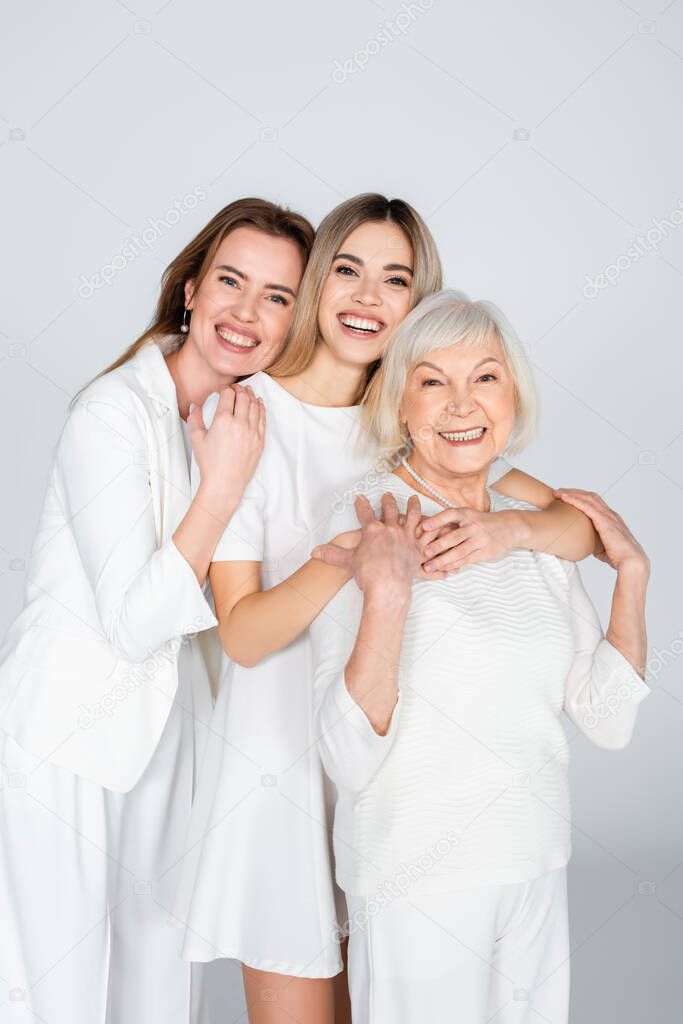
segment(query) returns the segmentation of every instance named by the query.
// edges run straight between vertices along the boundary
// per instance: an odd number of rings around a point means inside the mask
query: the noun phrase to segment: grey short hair
[[[518,336],[505,316],[494,304],[486,301],[472,301],[464,294],[456,290],[446,289],[423,298],[393,331],[379,369],[372,381],[363,401],[363,426],[373,434],[385,456],[391,457],[406,445],[407,433],[400,423],[398,414],[408,375],[427,353],[459,344],[488,345],[495,336],[500,342],[515,388],[516,419],[511,436],[503,454],[510,455],[518,452],[528,444],[535,434],[538,420],[538,396],[530,365]]]

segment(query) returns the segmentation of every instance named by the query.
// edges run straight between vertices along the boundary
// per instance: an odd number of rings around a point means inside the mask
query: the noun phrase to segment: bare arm
[[[634,568],[618,570],[607,636],[603,636],[598,615],[584,588],[576,565],[564,562],[569,572],[569,597],[575,648],[574,658],[565,684],[564,709],[570,719],[591,742],[604,749],[621,749],[627,745],[633,733],[640,704],[651,692],[643,678],[646,653],[644,610],[645,577]]]
[[[311,636],[314,671],[314,714],[320,752],[328,776],[341,788],[356,793],[361,792],[378,772],[392,747],[400,724],[399,667],[402,637],[411,593],[411,577],[420,562],[414,527],[412,537],[402,536],[397,528],[404,526],[408,516],[398,517],[394,500],[386,495],[382,505],[397,522],[387,530],[382,523],[373,525],[372,509],[363,498],[356,501],[358,518],[365,523],[356,549],[325,544],[324,557],[346,568],[350,579],[332,603],[330,616],[322,614],[311,627]],[[419,498],[411,498],[413,524],[419,521]]]
[[[495,490],[508,497],[515,498],[536,506],[543,511],[507,510],[503,514],[516,520],[517,546],[544,552],[572,561],[580,561],[595,551],[598,537],[591,521],[581,510],[572,507],[555,498],[553,490],[541,481],[517,469],[513,469],[495,482]]]
[[[575,655],[566,685],[564,709],[577,727],[596,745],[609,749],[620,749],[628,743],[633,732],[639,705],[651,691],[644,680],[647,651],[645,612],[645,597],[650,568],[647,556],[622,519],[597,494],[576,490],[562,492],[564,499],[580,508],[591,517],[600,538],[602,550],[597,556],[617,571],[607,635],[603,637],[598,616],[581,582],[578,567],[570,566],[570,599],[575,640]]]
[[[599,538],[589,517],[581,510],[566,504],[554,496],[554,492],[542,482],[517,470],[512,470],[495,482],[495,491],[536,506],[539,510],[506,509],[496,512],[482,512],[465,507],[450,509],[424,518],[420,529],[424,571],[429,572],[439,571],[455,572],[465,565],[497,560],[516,548],[526,548],[552,554],[570,561],[578,561],[592,553],[597,554],[601,546]]]
[[[358,634],[344,673],[346,688],[350,696],[362,710],[377,734],[386,736],[398,698],[398,675],[403,632],[412,594],[412,583],[420,564],[421,555],[416,537],[416,529],[420,519],[420,506],[418,496],[410,496],[405,517],[400,517],[395,499],[392,494],[384,494],[382,501],[382,521],[377,520],[367,499],[363,497],[356,499],[356,509],[362,528],[360,542],[353,549],[339,553],[339,559],[353,576],[363,595],[363,608]]]
[[[649,574],[645,566],[639,568],[635,565],[618,570],[613,594],[610,617],[606,638],[626,659],[644,680],[647,655],[647,636],[645,614],[646,592]]]
[[[239,504],[239,498],[222,495],[208,487],[200,487],[186,513],[173,534],[173,542],[193,570],[201,587],[205,582],[214,550],[224,531],[226,526]]]
[[[640,676],[644,677],[647,652],[647,641],[645,611],[646,592],[650,574],[650,562],[645,552],[620,516],[597,494],[576,489],[559,491],[563,496],[563,500],[580,509],[591,518],[598,536],[599,548],[596,557],[608,564],[617,572],[606,639],[623,655]]]
[[[188,635],[214,626],[216,621],[201,589],[215,544],[259,458],[263,432],[259,432],[259,407],[244,388],[226,390],[215,427],[207,432],[195,421],[193,435],[200,433],[199,447],[208,483],[201,496],[194,500],[172,537],[160,543],[151,486],[150,460],[138,460],[136,454],[147,451],[148,442],[142,426],[126,405],[113,404],[108,397],[83,396],[71,412],[60,442],[56,468],[59,492],[92,590],[105,637],[128,661],[140,661],[172,637]],[[232,459],[230,474],[224,470],[235,437],[241,442],[240,457]],[[170,487],[183,489],[184,479],[167,481]]]
[[[350,577],[343,568],[312,558],[287,579],[269,589],[261,590],[261,563],[254,561],[220,561],[211,563],[209,577],[213,593],[222,647],[232,660],[246,667],[252,667],[268,656],[286,647],[306,630],[319,613]],[[336,544],[345,545],[347,535],[342,534],[334,540]]]
[[[398,697],[398,669],[405,622],[410,601],[390,588],[384,593],[379,589],[364,595],[362,616],[356,643],[345,670],[346,687],[350,695],[363,711],[377,734],[386,736]]]
[[[209,429],[205,427],[201,408],[193,407],[187,420],[195,460],[201,475],[199,487],[185,515],[173,534],[173,542],[194,571],[200,585],[204,584],[215,549],[242,498],[244,491],[256,468],[263,449],[265,430],[265,408],[249,387],[234,385],[221,392]]]

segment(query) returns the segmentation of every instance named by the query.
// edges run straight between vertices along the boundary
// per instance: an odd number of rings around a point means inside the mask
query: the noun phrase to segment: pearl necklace
[[[411,476],[429,493],[440,502],[449,508],[453,508],[457,507],[432,487],[420,476],[413,470],[407,462],[405,457],[402,456],[401,463]]]
[[[413,470],[407,462],[405,457],[402,457],[401,463],[411,476],[429,493],[440,502],[449,508],[457,508],[458,506],[454,505],[442,495],[428,484],[422,477]],[[486,488],[489,498],[489,511],[493,512],[496,507],[492,493]]]

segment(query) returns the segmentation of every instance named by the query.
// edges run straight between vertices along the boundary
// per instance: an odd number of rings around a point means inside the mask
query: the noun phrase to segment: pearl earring
[[[190,311],[185,307],[183,315],[183,319],[180,328],[180,333],[187,334],[189,331],[189,319]]]

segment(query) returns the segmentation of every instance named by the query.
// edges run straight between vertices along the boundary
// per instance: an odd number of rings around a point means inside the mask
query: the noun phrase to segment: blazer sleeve
[[[597,612],[585,589],[576,563],[562,561],[569,580],[569,600],[575,651],[565,688],[564,710],[573,723],[597,746],[610,749],[620,749],[627,745],[633,733],[639,705],[652,691],[625,657],[605,638]]]
[[[170,639],[194,634],[218,624],[192,568],[170,538],[158,548],[149,468],[141,454],[147,450],[147,440],[133,413],[105,400],[91,398],[76,404],[67,421],[55,456],[56,483],[68,525],[93,593],[104,635],[126,660],[140,662]]]
[[[353,699],[346,686],[345,669],[354,647],[362,610],[362,594],[352,579],[338,593],[311,625],[310,631],[314,678],[314,702],[316,734],[320,753],[326,772],[339,788],[359,793],[379,770],[393,745],[400,719],[400,696],[394,709],[389,729],[385,735],[377,734],[363,710]]]

